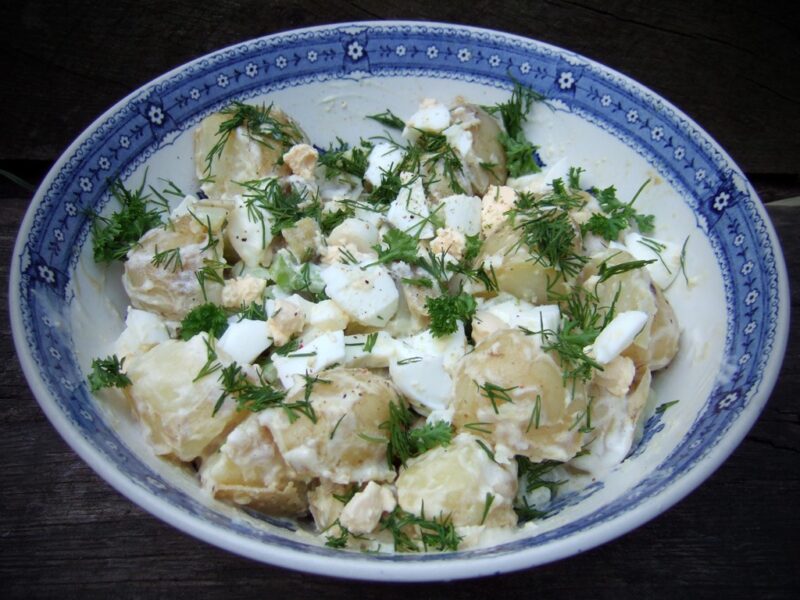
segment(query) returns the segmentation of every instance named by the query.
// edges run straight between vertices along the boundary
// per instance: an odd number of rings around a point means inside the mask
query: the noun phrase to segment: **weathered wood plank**
[[[5,3],[0,10],[0,63],[4,77],[0,100],[8,117],[0,131],[0,159],[55,159],[75,136],[105,109],[134,89],[167,70],[208,51],[268,33],[314,24],[378,18],[410,18],[459,22],[508,31],[566,47],[611,66],[654,89],[696,119],[726,148],[745,171],[753,173],[798,173],[800,169],[800,69],[800,51],[797,9],[786,3],[742,1],[720,4],[706,0],[654,4],[646,3],[553,0],[546,2],[489,1],[430,3],[419,0],[392,1],[363,0],[359,2],[290,0],[283,2],[220,1],[202,6],[189,0],[167,3],[125,0],[110,3],[85,0],[62,3]]]

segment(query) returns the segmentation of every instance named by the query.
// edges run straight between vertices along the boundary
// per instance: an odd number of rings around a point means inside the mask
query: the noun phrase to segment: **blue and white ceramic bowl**
[[[11,317],[18,354],[36,398],[63,438],[109,483],[150,512],[191,535],[253,559],[310,572],[367,579],[416,580],[463,578],[529,567],[580,552],[625,533],[668,508],[704,480],[736,447],[758,416],[776,380],[787,338],[789,302],[784,262],[774,232],[756,194],[729,156],[694,122],[663,99],[624,76],[575,54],[538,42],[497,32],[444,24],[377,22],[317,27],[265,37],[208,55],[162,76],[117,104],[87,129],[59,159],[36,194],[19,234],[11,273]],[[164,177],[192,190],[191,130],[204,116],[234,99],[271,99],[297,119],[315,142],[323,146],[337,137],[352,141],[381,131],[362,117],[388,108],[408,116],[423,97],[436,97],[448,103],[457,95],[488,105],[508,97],[513,77],[551,99],[537,108],[528,126],[546,164],[563,158],[586,169],[585,184],[616,185],[622,197],[630,197],[645,179],[653,181],[637,205],[657,216],[657,238],[687,244],[686,280],[679,281],[667,292],[683,328],[680,352],[675,362],[655,379],[658,402],[680,400],[671,410],[648,417],[642,440],[632,456],[600,482],[558,499],[552,515],[526,536],[488,548],[429,555],[368,555],[328,549],[297,532],[293,522],[264,520],[205,498],[192,476],[151,455],[126,408],[93,398],[84,377],[92,357],[102,356],[121,329],[125,303],[118,271],[97,269],[91,258],[87,209],[101,209],[109,200],[107,181],[119,177],[131,185],[147,174],[150,183]]]

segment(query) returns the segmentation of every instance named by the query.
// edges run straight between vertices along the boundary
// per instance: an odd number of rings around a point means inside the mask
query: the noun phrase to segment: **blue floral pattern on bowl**
[[[415,76],[471,81],[510,90],[512,77],[562,103],[572,112],[610,133],[640,155],[690,202],[700,228],[709,239],[723,277],[727,302],[726,360],[733,370],[717,384],[685,437],[669,457],[628,494],[582,518],[541,534],[490,548],[461,552],[468,556],[500,556],[567,537],[623,515],[664,490],[672,480],[690,472],[737,421],[763,383],[764,369],[782,350],[777,331],[781,301],[779,286],[781,260],[756,197],[736,167],[702,131],[669,105],[626,78],[574,54],[529,40],[481,30],[445,25],[372,23],[325,27],[271,36],[226,49],[187,65],[168,78],[143,89],[105,119],[64,160],[41,191],[15,263],[16,297],[24,329],[24,343],[39,378],[60,410],[98,454],[146,492],[190,515],[251,539],[312,554],[342,556],[338,551],[279,535],[197,501],[154,472],[125,445],[101,415],[77,364],[70,330],[64,327],[67,304],[71,301],[70,279],[89,230],[87,211],[107,203],[107,180],[126,176],[161,147],[233,97],[243,99],[274,90],[325,80]],[[414,556],[362,555],[360,561],[447,561],[447,553]],[[646,424],[645,443],[660,432],[660,414]],[[599,483],[564,501],[579,502],[602,487]],[[294,523],[268,518],[272,524],[292,531]]]

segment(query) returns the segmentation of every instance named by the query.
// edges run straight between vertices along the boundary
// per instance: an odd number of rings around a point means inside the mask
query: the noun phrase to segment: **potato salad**
[[[637,198],[647,194],[646,181],[633,197],[619,197],[615,187],[596,188],[582,183],[590,175],[576,165],[543,165],[525,123],[534,104],[545,99],[517,84],[507,101],[484,107],[460,98],[423,100],[416,111],[401,117],[390,111],[364,117],[378,122],[384,134],[317,147],[290,114],[274,104],[233,103],[201,121],[194,132],[196,187],[187,193],[174,184],[111,187],[117,211],[94,215],[93,248],[96,262],[124,261],[122,282],[130,300],[123,331],[109,356],[92,361],[91,389],[116,388],[127,398],[153,451],[196,471],[200,487],[214,498],[274,516],[294,517],[324,545],[344,549],[398,552],[459,550],[544,517],[567,480],[600,478],[625,459],[634,446],[655,372],[669,365],[678,350],[679,328],[663,290],[684,272],[681,246],[654,238],[654,217],[638,211]]]

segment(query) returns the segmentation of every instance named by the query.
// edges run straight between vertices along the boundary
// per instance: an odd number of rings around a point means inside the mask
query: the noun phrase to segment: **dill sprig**
[[[558,357],[563,373],[563,380],[587,380],[591,378],[594,370],[604,370],[583,348],[592,344],[601,331],[614,317],[616,304],[622,289],[618,286],[610,306],[601,306],[598,296],[592,292],[581,290],[571,294],[551,294],[551,299],[560,303],[562,318],[561,324],[557,330],[547,329],[532,331],[523,327],[519,328],[527,335],[539,334],[542,338],[542,350],[554,352]]]
[[[300,348],[300,338],[292,338],[285,344],[281,346],[275,346],[273,352],[280,356],[287,356],[294,352]]]
[[[238,316],[238,320],[241,321],[246,319],[251,320],[267,321],[267,317],[265,308],[263,302],[252,301],[247,307],[243,303],[237,314]]]
[[[277,178],[267,178],[262,180],[255,180],[239,183],[245,189],[244,198],[250,220],[257,223],[259,218],[263,228],[264,220],[262,211],[267,212],[271,218],[271,234],[278,235],[284,229],[293,227],[297,221],[308,216],[318,221],[321,216],[321,205],[318,199],[314,197],[310,197],[306,191],[299,191],[292,186],[284,187]]]
[[[102,359],[98,358],[93,360],[91,364],[92,371],[87,378],[92,392],[96,392],[103,388],[110,387],[116,387],[123,388],[128,386],[132,383],[130,379],[122,370],[125,358],[120,360],[115,354]]]
[[[345,141],[337,137],[337,146],[330,145],[328,149],[320,153],[318,163],[325,167],[325,176],[327,180],[345,174],[354,176],[362,180],[368,166],[368,154],[373,145],[368,141],[362,139],[359,146],[350,147]]]
[[[387,108],[384,112],[372,115],[368,115],[366,118],[376,121],[387,127],[400,130],[404,129],[405,123],[403,120]]]
[[[398,506],[389,514],[382,516],[380,523],[381,530],[389,530],[394,540],[395,552],[419,552],[420,548],[411,535],[409,531],[419,538],[425,551],[431,550],[446,551],[456,551],[462,538],[457,533],[451,515],[430,519],[426,519],[424,515],[418,516],[404,510]]]
[[[516,456],[519,477],[521,482],[524,482],[525,494],[529,494],[540,488],[547,488],[554,495],[558,487],[567,482],[565,480],[557,481],[543,477],[548,474],[563,463],[553,460],[547,460],[536,463],[532,462],[528,457],[522,456]]]
[[[210,281],[222,286],[226,283],[223,276],[224,269],[228,266],[226,262],[220,260],[204,258],[202,267],[195,272],[195,276],[201,289],[204,301],[208,302],[208,297],[206,287],[206,283]]]
[[[325,546],[332,548],[341,549],[346,548],[350,536],[350,532],[346,527],[342,526],[338,519],[330,527],[337,526],[339,530],[339,534],[337,535],[331,534],[326,536]]]
[[[517,515],[518,519],[518,524],[520,525],[530,521],[543,518],[547,516],[548,512],[536,508],[530,505],[526,497],[523,496],[521,499],[514,503],[513,509]]]
[[[218,361],[218,356],[215,349],[215,338],[210,335],[203,339],[204,343],[206,347],[207,359],[206,361],[192,381],[193,383],[224,368]]]
[[[523,202],[510,212],[513,226],[520,234],[519,244],[524,244],[531,252],[533,261],[545,267],[552,267],[565,277],[577,275],[588,259],[575,251],[577,230],[568,213],[560,208],[523,197]]]
[[[611,257],[603,261],[599,266],[597,274],[599,278],[597,282],[599,284],[604,282],[614,276],[622,274],[632,270],[640,269],[649,264],[656,262],[657,259],[643,260],[635,260],[611,265],[607,264]]]
[[[371,353],[374,348],[378,338],[378,332],[374,332],[367,334],[365,341],[363,345],[363,351],[366,353]]]
[[[112,196],[120,204],[120,209],[107,218],[95,212],[88,212],[91,219],[93,254],[96,263],[109,263],[117,260],[125,262],[128,253],[138,242],[145,233],[161,224],[164,207],[158,204],[159,208],[152,208],[148,206],[154,203],[150,195],[144,192],[146,175],[137,189],[127,189],[119,179],[110,183],[109,190]]]
[[[450,424],[444,421],[438,421],[433,423],[426,423],[425,425],[408,430],[408,434],[413,456],[421,454],[438,446],[448,446],[452,439],[452,428]]]
[[[496,496],[488,492],[486,492],[485,498],[484,507],[481,520],[479,525],[483,525],[485,522]]]
[[[348,503],[359,490],[359,484],[353,483],[347,488],[343,494],[332,493],[332,497],[344,505]]]
[[[463,165],[454,148],[449,144],[445,135],[423,131],[419,131],[419,136],[414,147],[417,152],[411,150],[407,151],[406,160],[415,160],[422,161],[422,165],[428,168],[440,166],[443,174],[452,192],[456,194],[466,193],[458,179],[459,174],[463,174]],[[432,181],[426,183],[430,185]]]
[[[665,402],[659,405],[655,410],[655,414],[662,414],[667,411],[670,407],[675,405],[679,403],[679,400],[673,400],[671,401]]]
[[[175,272],[183,269],[180,248],[178,247],[162,251],[159,251],[156,244],[151,262],[156,267]]]
[[[244,126],[247,136],[252,140],[268,148],[274,148],[273,143],[277,143],[282,149],[287,150],[292,146],[302,141],[303,137],[296,125],[287,118],[285,122],[273,116],[273,104],[257,106],[236,101],[219,112],[228,118],[221,122],[216,133],[217,140],[205,157],[205,174],[210,175],[213,161],[220,157],[232,133],[238,128]]]
[[[412,429],[413,415],[403,401],[398,398],[397,402],[393,401],[389,403],[389,418],[379,425],[379,429],[387,433],[388,438],[380,438],[362,435],[366,440],[387,443],[387,463],[391,468],[396,464],[405,465],[408,460],[438,446],[446,446],[452,441],[452,429],[449,423],[443,422],[428,424]]]
[[[221,369],[219,379],[223,389],[216,403],[212,414],[216,414],[227,397],[233,397],[237,404],[237,411],[246,410],[253,412],[259,412],[268,408],[285,406],[284,402],[287,392],[272,387],[259,372],[259,383],[253,383],[247,378],[240,365],[234,362]],[[293,408],[286,408],[293,415]]]
[[[562,367],[564,380],[589,380],[592,376],[593,370],[603,370],[603,366],[583,350],[592,343],[601,330],[583,330],[579,328],[578,323],[570,318],[565,318],[559,331],[547,330],[542,346],[543,351],[554,351],[558,356]]]
[[[491,402],[495,414],[499,414],[497,402],[500,401],[514,404],[513,400],[508,393],[518,388],[518,386],[513,386],[504,388],[496,384],[489,382],[485,382],[480,385],[477,381],[473,381],[478,389],[480,390],[480,394]]]

